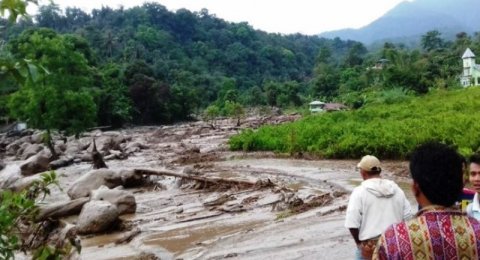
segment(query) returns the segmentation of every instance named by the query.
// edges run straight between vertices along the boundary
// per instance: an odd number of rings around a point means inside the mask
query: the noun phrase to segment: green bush
[[[473,88],[449,91],[443,90],[437,90],[427,95],[419,97],[412,97],[396,90],[380,95],[379,101],[370,103],[360,109],[351,111],[328,113],[309,116],[299,121],[278,126],[266,126],[254,131],[249,130],[232,137],[229,142],[231,150],[267,150],[283,152],[307,152],[326,158],[357,158],[367,154],[374,154],[382,158],[403,159],[418,145],[433,140],[456,146],[462,154],[468,155],[480,148],[480,101],[480,88]]]
[[[44,236],[48,235],[45,230],[46,222],[39,222],[35,220],[38,215],[38,208],[37,203],[45,198],[50,192],[49,186],[58,184],[54,171],[42,174],[41,180],[35,182],[27,189],[20,192],[4,191],[0,192],[0,259],[14,259],[14,255],[15,251],[29,251],[33,253],[32,259],[61,259],[70,253],[74,245],[69,241],[63,241],[63,245],[49,245]],[[81,249],[77,248],[78,252]]]

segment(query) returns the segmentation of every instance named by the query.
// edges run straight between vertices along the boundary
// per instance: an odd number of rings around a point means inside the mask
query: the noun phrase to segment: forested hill
[[[273,82],[294,82],[295,95],[299,88],[303,88],[311,77],[318,53],[321,48],[328,48],[335,59],[341,61],[356,42],[348,41],[322,39],[314,36],[273,34],[255,30],[246,23],[233,23],[217,18],[205,9],[199,12],[191,12],[183,8],[173,13],[158,3],[146,3],[141,6],[128,9],[113,9],[106,7],[87,13],[77,8],[68,8],[62,11],[55,5],[41,6],[33,21],[23,21],[10,28],[7,35],[10,40],[29,30],[31,35],[36,28],[45,27],[53,30],[59,35],[73,34],[74,44],[77,51],[81,51],[96,74],[93,81],[102,86],[124,84],[133,105],[133,123],[159,123],[170,122],[187,117],[194,110],[203,108],[227,93],[236,97],[241,103],[251,105],[266,104],[265,100],[260,98],[258,92],[265,92],[265,84]],[[104,108],[99,114],[98,124],[111,124],[112,111],[108,111],[113,104],[103,104]],[[103,97],[106,101],[119,100],[119,97]],[[110,80],[108,84],[98,82],[100,78]],[[283,102],[299,102],[286,97]],[[45,37],[50,37],[48,33],[43,32]],[[126,110],[115,114],[125,114]],[[107,91],[110,95],[117,92]],[[30,41],[24,37],[23,41]]]

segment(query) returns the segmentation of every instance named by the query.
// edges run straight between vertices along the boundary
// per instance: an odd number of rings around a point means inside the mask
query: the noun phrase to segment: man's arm
[[[350,196],[346,212],[345,225],[346,228],[348,228],[357,245],[360,243],[359,236],[359,229],[361,226],[361,200],[358,194],[358,190],[356,189],[355,189]]]
[[[351,234],[354,239],[356,244],[358,245],[360,243],[359,236],[359,229],[357,228],[349,228],[349,230]]]

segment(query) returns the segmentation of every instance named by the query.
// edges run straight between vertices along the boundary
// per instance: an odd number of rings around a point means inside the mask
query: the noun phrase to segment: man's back
[[[381,237],[377,248],[378,254],[374,252],[374,259],[479,259],[480,245],[480,222],[472,218],[468,217],[459,210],[455,210],[439,206],[429,206],[419,212],[414,219],[393,225],[387,229]]]
[[[379,178],[374,178],[363,181],[361,185],[354,190],[351,196],[347,210],[345,227],[350,228],[359,228],[359,238],[361,241],[378,237],[387,227],[394,223],[398,223],[407,218],[410,217],[411,211],[410,205],[401,189],[392,181]]]

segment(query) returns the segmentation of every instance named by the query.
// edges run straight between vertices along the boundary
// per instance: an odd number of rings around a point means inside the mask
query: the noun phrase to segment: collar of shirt
[[[461,214],[463,213],[460,210],[439,205],[430,205],[425,207],[424,207],[418,211],[416,215],[417,217],[422,215],[426,213],[443,212],[449,212]]]
[[[479,212],[480,212],[480,205],[478,195],[478,193],[475,193],[472,203],[472,211]]]

